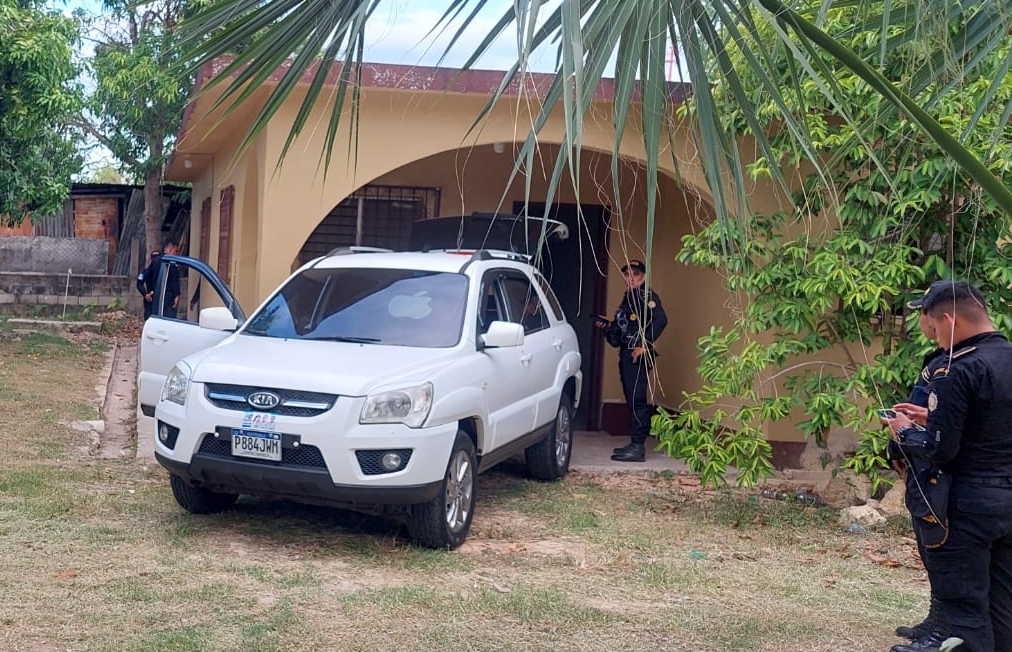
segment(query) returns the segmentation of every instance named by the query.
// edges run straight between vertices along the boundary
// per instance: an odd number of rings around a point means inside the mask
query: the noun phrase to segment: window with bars
[[[370,185],[359,189],[339,204],[321,221],[302,247],[299,256],[299,265],[339,247],[358,245],[402,249],[409,247],[413,222],[437,216],[439,210],[440,192],[438,188],[429,188]]]

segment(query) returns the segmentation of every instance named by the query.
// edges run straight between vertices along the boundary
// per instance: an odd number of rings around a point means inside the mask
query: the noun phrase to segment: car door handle
[[[534,355],[530,353],[520,355],[520,361],[523,366],[528,366]]]
[[[159,332],[157,333],[148,333],[146,336],[147,338],[156,342],[162,343],[167,342],[169,338],[165,332]]]
[[[557,351],[561,351],[563,345],[563,341],[561,339],[557,338],[552,341],[552,345],[555,350]]]

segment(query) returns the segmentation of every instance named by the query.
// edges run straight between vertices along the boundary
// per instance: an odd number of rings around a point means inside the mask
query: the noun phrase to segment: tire
[[[170,475],[170,484],[173,494],[178,504],[187,511],[193,514],[207,514],[225,511],[233,507],[238,498],[238,494],[214,492],[204,488],[192,486],[176,475]]]
[[[407,521],[409,535],[415,544],[436,549],[455,549],[463,542],[469,531],[477,496],[477,463],[474,445],[466,432],[458,430],[440,489],[439,494],[431,502],[414,505],[409,510]]]
[[[568,394],[564,393],[561,398],[555,421],[548,436],[525,450],[525,456],[528,472],[533,478],[544,481],[552,481],[563,477],[568,473],[572,450],[572,402]]]

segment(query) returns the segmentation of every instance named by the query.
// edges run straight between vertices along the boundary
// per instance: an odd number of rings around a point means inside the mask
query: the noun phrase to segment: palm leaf
[[[781,113],[780,122],[817,168],[818,164],[802,119],[792,113],[789,90],[777,88],[770,45],[757,38],[756,19],[773,23],[781,46],[790,48],[800,77],[816,84],[847,121],[845,90],[836,85],[832,69],[821,59],[827,53],[857,74],[885,98],[892,110],[903,112],[943,148],[1001,205],[1012,213],[1012,193],[952,135],[933,120],[924,107],[959,89],[955,79],[961,66],[974,66],[1003,43],[1001,37],[1012,24],[1006,1],[922,0],[916,4],[894,0],[832,0],[788,5],[778,0],[565,0],[549,9],[541,0],[515,0],[464,64],[469,69],[511,25],[516,32],[518,58],[485,108],[476,118],[473,130],[526,70],[531,53],[554,42],[558,75],[543,97],[529,133],[522,140],[510,180],[533,163],[539,149],[537,135],[553,111],[561,112],[567,129],[549,178],[549,203],[569,170],[569,182],[578,188],[584,119],[595,100],[595,91],[614,57],[615,94],[612,109],[615,137],[613,170],[617,179],[619,153],[635,116],[645,148],[648,247],[651,251],[662,143],[672,143],[674,102],[681,100],[663,80],[668,46],[681,51],[695,90],[693,131],[718,220],[747,212],[743,161],[716,111],[712,93],[718,84],[749,110],[751,92],[725,58],[726,48],[738,47]],[[329,65],[339,63],[341,72],[321,153],[321,165],[329,167],[346,102],[357,105],[357,71],[363,59],[365,29],[380,0],[219,0],[182,25],[191,70],[228,55],[235,57],[205,86],[224,85],[216,105],[235,112],[264,84],[272,85],[269,96],[252,121],[239,149],[241,153],[256,139],[298,85],[310,82],[281,157],[286,156],[324,90]],[[882,36],[865,51],[853,49],[818,28],[831,10],[853,6]],[[883,61],[891,48],[916,46],[938,51],[895,83],[867,61]],[[452,21],[465,17],[449,42],[454,46],[489,4],[488,0],[450,0],[431,34],[449,29]],[[770,156],[759,116],[747,109],[746,117],[763,155]],[[973,16],[951,36],[943,27],[972,11]],[[862,143],[872,157],[876,156],[870,138]],[[856,126],[858,133],[869,132],[872,123]],[[355,113],[345,127],[356,131]],[[979,115],[974,115],[967,129],[976,128]]]

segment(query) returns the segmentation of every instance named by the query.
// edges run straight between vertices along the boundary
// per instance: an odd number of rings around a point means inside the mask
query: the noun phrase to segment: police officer
[[[595,325],[602,330],[609,344],[619,349],[619,371],[624,394],[631,417],[631,440],[629,444],[613,451],[612,460],[626,462],[645,462],[645,442],[650,433],[650,414],[647,400],[648,380],[648,371],[652,368],[655,355],[653,344],[668,322],[658,294],[644,287],[646,267],[641,260],[630,260],[621,270],[627,285],[627,289],[613,319],[599,318]]]
[[[925,494],[924,487],[931,482],[934,470],[931,464],[920,455],[921,451],[902,446],[897,441],[889,439],[888,456],[893,467],[904,476],[906,488],[905,503],[911,515],[912,527],[922,562],[926,557],[925,540],[934,541],[933,531],[941,528],[940,524],[923,520],[926,516],[931,518],[931,510],[924,500]],[[941,347],[937,347],[924,356],[921,370],[906,402],[895,404],[893,409],[906,415],[921,426],[926,424],[928,398],[928,386],[935,370],[946,362],[947,354]],[[929,612],[922,622],[912,626],[901,626],[896,628],[896,635],[915,642],[933,636],[943,636],[947,628],[939,603],[932,588]],[[935,341],[935,332],[928,327],[926,316],[922,310],[924,299],[923,295],[907,303],[908,309],[918,312],[918,327],[928,340]],[[925,565],[930,586],[933,586],[933,575]]]
[[[921,431],[905,413],[887,421],[896,441],[916,441],[937,472],[929,501],[943,534],[937,547],[927,546],[925,564],[934,575],[932,586],[948,626],[947,634],[964,640],[959,652],[1009,652],[1012,648],[1012,344],[994,329],[982,295],[975,287],[961,281],[938,281],[929,287],[921,307],[928,329],[932,329],[940,346],[947,351],[943,363],[933,371],[928,388],[926,431]],[[895,652],[936,652],[944,640],[936,635],[891,649]]]
[[[149,318],[154,311],[154,294],[156,290],[162,265],[161,253],[154,251],[151,255],[151,261],[148,266],[137,278],[137,287],[144,298],[144,315],[145,319]],[[179,276],[179,271],[175,265],[170,265],[165,285],[164,298],[160,315],[175,318],[177,314],[179,296],[181,292]],[[174,255],[178,254],[178,247],[173,243],[169,242],[164,245],[164,254]]]
[[[143,298],[144,319],[147,320],[150,316],[152,312],[154,292],[157,285],[157,280],[160,267],[160,261],[161,251],[155,250],[151,252],[148,266],[138,274],[136,281],[136,286]]]

